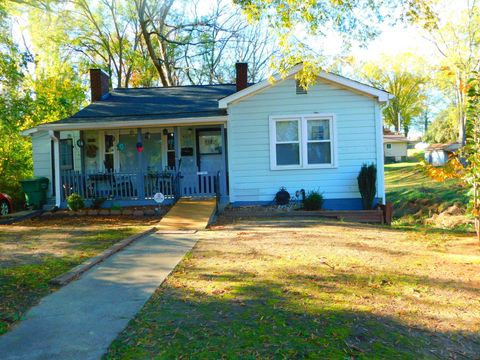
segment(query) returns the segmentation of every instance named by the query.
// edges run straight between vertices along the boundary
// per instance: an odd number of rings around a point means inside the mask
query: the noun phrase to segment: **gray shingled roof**
[[[122,121],[166,119],[190,117],[202,117],[224,115],[225,111],[218,108],[218,100],[236,92],[236,84],[223,84],[218,85],[183,86],[175,87],[114,89],[106,99],[89,105],[72,116],[55,122],[61,124],[95,122]]]

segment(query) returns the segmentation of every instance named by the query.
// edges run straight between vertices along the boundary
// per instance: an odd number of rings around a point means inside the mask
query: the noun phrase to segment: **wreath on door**
[[[95,158],[97,154],[98,147],[96,145],[90,144],[86,146],[86,156],[90,158]]]

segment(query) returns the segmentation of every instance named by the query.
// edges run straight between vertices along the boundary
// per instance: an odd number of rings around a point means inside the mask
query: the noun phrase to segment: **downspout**
[[[61,208],[61,185],[60,162],[60,153],[59,149],[60,147],[59,143],[60,141],[58,133],[52,130],[49,130],[49,135],[54,144],[54,159],[55,165],[54,163],[55,175],[55,203],[56,207]]]
[[[377,167],[377,195],[381,200],[382,204],[386,204],[385,184],[384,169],[384,154],[383,131],[383,123],[382,110],[378,101],[374,104],[374,113],[376,128],[376,153],[377,157],[376,161]],[[387,102],[385,106],[389,105],[387,100]]]

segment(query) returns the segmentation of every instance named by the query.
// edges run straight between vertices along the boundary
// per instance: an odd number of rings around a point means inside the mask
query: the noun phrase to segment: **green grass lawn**
[[[8,330],[12,324],[19,320],[28,308],[38,302],[40,298],[55,290],[55,287],[49,284],[50,280],[102,251],[121,239],[148,228],[145,219],[136,219],[100,218],[83,218],[47,219],[28,220],[14,225],[0,226],[0,335]]]
[[[284,358],[347,359],[412,359],[475,358],[480,352],[480,247],[474,237],[445,231],[402,231],[387,227],[312,220],[271,220],[244,222],[218,227],[213,231],[202,232],[198,243],[110,347],[105,359],[280,359]]]
[[[413,160],[406,162],[389,164],[385,165],[385,181],[387,201],[393,202],[396,217],[408,214],[413,214],[423,210],[427,215],[429,209],[439,212],[456,203],[466,206],[468,200],[465,188],[459,185],[458,181],[454,179],[448,180],[444,182],[437,182],[430,178],[424,173],[418,160]]]

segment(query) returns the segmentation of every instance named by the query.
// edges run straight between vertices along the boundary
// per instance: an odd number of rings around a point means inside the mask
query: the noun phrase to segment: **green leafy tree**
[[[21,50],[11,37],[11,24],[10,14],[15,14],[18,9],[10,7],[0,12],[0,151],[0,189],[9,193],[19,200],[23,198],[18,181],[32,175],[32,159],[30,138],[19,135],[21,132],[42,123],[58,120],[66,117],[79,110],[85,99],[85,90],[80,79],[76,74],[72,65],[66,60],[66,56],[61,50],[62,42],[58,40],[57,33],[47,31],[37,13],[44,9],[32,8],[32,19],[38,20],[37,25],[46,31],[32,32],[32,44],[30,49]]]
[[[379,34],[379,24],[385,21],[395,22],[399,16],[401,20],[418,23],[428,29],[436,24],[435,14],[431,11],[431,6],[436,0],[411,0],[407,1],[397,0],[384,1],[352,0],[330,0],[326,1],[306,0],[233,0],[236,4],[240,5],[247,17],[252,22],[264,21],[270,29],[272,34],[272,40],[276,40],[281,51],[272,59],[272,65],[281,75],[286,75],[291,67],[301,62],[304,64],[304,68],[297,76],[304,86],[308,87],[316,80],[315,75],[325,63],[325,55],[322,50],[314,49],[309,45],[312,41],[320,44],[333,32],[338,34],[343,43],[343,47],[347,49],[353,40],[359,41],[362,45]]]
[[[472,73],[480,70],[479,56],[480,50],[480,33],[478,29],[480,25],[480,7],[477,1],[458,2],[458,7],[463,10],[452,11],[450,6],[444,9],[446,1],[433,5],[433,10],[438,14],[436,23],[427,29],[427,37],[434,45],[438,52],[439,65],[436,74],[437,84],[456,111],[456,117],[459,141],[465,142],[466,111],[467,103],[467,82]],[[465,9],[461,5],[466,5]]]
[[[406,137],[414,119],[422,115],[426,107],[427,93],[427,78],[423,71],[414,69],[406,64],[417,61],[406,54],[403,56],[397,56],[396,60],[384,58],[381,66],[371,63],[364,65],[362,71],[362,76],[375,87],[382,88],[395,96],[384,109],[383,114],[385,124],[395,127],[397,132],[403,131]]]
[[[0,8],[0,175],[0,189],[17,197],[20,192],[18,178],[30,175],[32,164],[29,149],[29,143],[20,137],[19,132],[24,129],[23,119],[29,115],[33,107],[34,100],[30,91],[22,86],[26,76],[27,65],[31,59],[15,45],[9,31],[10,21],[5,10]]]
[[[457,117],[456,108],[452,106],[440,112],[429,126],[428,129],[423,138],[424,141],[428,143],[449,143],[454,142],[458,140],[458,121]]]
[[[465,183],[470,186],[472,216],[473,215],[475,219],[475,227],[478,239],[480,240],[480,73],[476,72],[469,81],[469,89],[467,93],[467,100],[465,132],[465,146],[461,149],[461,154],[464,159],[465,167],[462,177]]]

